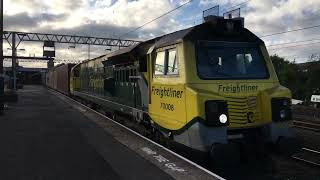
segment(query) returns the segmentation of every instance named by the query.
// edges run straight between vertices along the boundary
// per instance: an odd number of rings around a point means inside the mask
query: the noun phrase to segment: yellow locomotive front
[[[174,45],[158,49],[155,61],[155,68],[150,92],[151,92],[150,116],[166,135],[172,135],[174,141],[201,152],[214,152],[221,147],[225,150],[232,142],[248,142],[256,144],[276,144],[290,149],[296,143],[291,132],[291,94],[290,90],[280,85],[276,74],[263,41],[243,27],[243,19],[225,19],[213,16],[209,21],[190,30],[184,34],[183,38]],[[170,70],[170,52],[174,48],[179,72],[176,76],[157,76],[157,69],[159,54],[166,51],[167,48],[167,55],[162,55],[169,58],[166,64]],[[179,94],[171,97],[172,91]]]
[[[288,137],[292,135],[289,132],[291,116],[291,95],[290,90],[280,85],[267,53],[263,45],[252,43],[243,42],[239,43],[232,42],[224,43],[222,47],[220,42],[207,42],[198,46],[198,50],[188,51],[197,53],[191,53],[187,57],[196,59],[196,61],[186,61],[193,71],[189,71],[187,78],[186,95],[187,111],[187,119],[201,118],[208,127],[224,129],[223,131],[219,131],[213,130],[212,139],[217,139],[213,137],[219,137],[224,140],[218,143],[226,143],[231,139],[240,139],[245,137],[246,133],[253,132],[258,133],[257,128],[267,135],[270,142],[275,142],[279,140],[279,137]],[[259,134],[247,134],[254,136]],[[211,139],[209,135],[205,139]],[[219,142],[207,142],[210,144]],[[192,49],[195,47],[190,44]],[[197,133],[201,132],[197,130]]]

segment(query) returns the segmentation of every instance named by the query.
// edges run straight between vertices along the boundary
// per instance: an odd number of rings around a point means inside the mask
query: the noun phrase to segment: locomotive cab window
[[[197,48],[197,68],[199,77],[203,79],[265,79],[269,77],[269,74],[266,65],[265,61],[260,51],[258,44],[254,43],[248,43],[210,42],[200,44]]]
[[[157,75],[177,75],[179,74],[178,63],[177,53],[175,48],[171,48],[173,49],[167,49],[162,51],[158,51],[157,54],[154,69],[155,69],[154,74]]]
[[[176,50],[174,49],[169,49],[167,55],[168,53],[168,63],[167,74],[178,74],[178,67],[176,54]]]
[[[156,57],[155,68],[155,75],[164,75],[165,73],[165,51],[160,51],[162,52],[158,52]]]

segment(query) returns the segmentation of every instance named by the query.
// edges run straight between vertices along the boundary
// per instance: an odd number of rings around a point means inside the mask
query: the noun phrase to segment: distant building
[[[41,84],[44,74],[47,70],[47,68],[25,68],[20,66],[18,67],[17,68],[17,84]],[[4,67],[5,77],[6,75],[6,80],[7,85],[10,84],[10,79],[12,79],[12,68],[10,67]]]

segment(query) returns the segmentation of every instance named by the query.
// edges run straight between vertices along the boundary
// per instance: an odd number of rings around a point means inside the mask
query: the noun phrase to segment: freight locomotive
[[[291,91],[280,84],[263,41],[244,27],[244,18],[225,19],[220,17],[210,17],[203,23],[199,25],[155,38],[75,65],[70,72],[64,72],[69,79],[60,83],[70,83],[67,94],[87,102],[107,112],[114,118],[124,115],[128,117],[130,123],[141,127],[143,133],[159,141],[166,140],[176,143],[188,149],[199,152],[208,153],[213,157],[221,151],[234,148],[233,142],[244,142],[248,139],[255,139],[256,143],[272,144],[278,147],[288,147],[295,142],[291,127]],[[54,77],[49,73],[47,77],[49,81]]]

